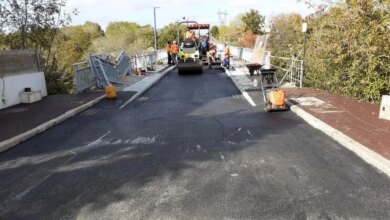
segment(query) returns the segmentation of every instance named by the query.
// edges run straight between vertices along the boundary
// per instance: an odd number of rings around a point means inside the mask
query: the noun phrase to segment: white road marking
[[[255,138],[249,130],[247,130],[248,135],[249,135],[253,138]]]
[[[146,97],[142,96],[144,97],[140,97],[136,100],[139,101],[145,101],[149,99],[149,97]]]
[[[89,116],[93,115],[99,112],[99,110],[97,109],[87,109],[89,110],[85,111],[79,115]]]
[[[44,177],[27,188],[20,193],[15,196],[12,200],[15,201],[19,201],[21,200],[33,190],[41,184],[46,180],[52,175],[55,173],[51,172]],[[78,151],[82,151],[84,149],[98,144],[101,143],[102,139],[110,133],[112,132],[110,130],[103,135],[97,139],[91,142],[87,145],[84,147],[79,149]],[[70,155],[71,154],[73,155],[63,163],[62,166],[66,165],[74,158],[78,155],[77,153],[73,151],[69,151]]]
[[[230,175],[233,177],[237,177],[239,175],[235,173]]]
[[[12,199],[15,201],[19,201],[25,197],[27,195],[34,189],[46,180],[52,175],[55,173],[52,173],[54,172],[50,173],[43,178],[32,185],[26,189],[22,192],[17,195]],[[68,164],[71,160],[77,156],[76,152],[70,151],[71,154],[73,154],[70,158],[63,163],[62,166]]]
[[[132,143],[130,144],[152,144],[156,142],[156,138],[159,136],[155,136],[151,138],[149,137],[138,137],[130,142]]]
[[[116,145],[123,143],[122,142],[122,141],[123,140],[119,139],[111,144]]]
[[[250,96],[249,96],[247,92],[244,92],[242,93],[245,98],[250,104],[251,105],[255,107],[256,105]]]
[[[85,146],[87,148],[98,144],[101,143],[104,137],[111,133],[111,131],[106,132],[104,135],[103,135],[94,141]]]

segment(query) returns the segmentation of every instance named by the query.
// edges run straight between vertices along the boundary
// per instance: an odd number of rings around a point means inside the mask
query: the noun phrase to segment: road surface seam
[[[135,92],[138,92],[134,95],[128,100],[118,108],[120,110],[124,108],[132,102],[138,98],[148,90],[154,85],[158,82],[169,72],[175,68],[176,68],[176,64],[175,66],[170,67],[166,69],[163,73],[159,74],[157,78],[150,83],[148,84],[143,88],[138,91]],[[143,79],[144,80],[148,78]]]

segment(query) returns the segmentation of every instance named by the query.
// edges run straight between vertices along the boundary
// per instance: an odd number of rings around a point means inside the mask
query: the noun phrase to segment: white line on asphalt
[[[111,133],[111,130],[107,132],[99,138],[92,142],[85,146],[88,147],[86,148],[99,144],[101,142],[104,137]]]
[[[254,107],[256,106],[255,102],[254,102],[247,92],[243,92],[243,95],[250,104],[251,105]]]
[[[46,180],[52,175],[54,174],[53,172],[49,174],[45,176],[45,177],[38,181],[34,184],[29,187],[22,192],[17,195],[12,199],[15,201],[19,201],[25,197],[27,195],[34,189]],[[70,151],[71,154],[73,154],[70,158],[63,163],[62,166],[68,164],[73,158],[77,156],[76,152]]]
[[[50,177],[50,176],[54,174],[55,173],[51,172],[43,178],[38,181],[17,195],[11,200],[15,201],[19,201],[22,199],[27,195],[34,189],[37,187]],[[96,145],[100,143],[104,137],[111,133],[111,131],[109,131],[97,139],[91,142],[87,145],[84,147],[87,148]],[[73,151],[70,151],[68,152],[72,154],[72,156],[62,164],[62,166],[66,165],[74,158],[78,155],[77,153]],[[82,151],[83,148],[82,148],[78,151]]]
[[[253,138],[255,138],[252,133],[248,130],[247,129],[247,133]]]

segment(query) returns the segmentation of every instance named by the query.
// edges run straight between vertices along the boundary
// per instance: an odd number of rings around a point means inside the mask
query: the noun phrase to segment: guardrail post
[[[304,66],[304,62],[302,59],[301,61],[300,64],[301,62],[300,75],[300,87],[303,87],[303,76]]]

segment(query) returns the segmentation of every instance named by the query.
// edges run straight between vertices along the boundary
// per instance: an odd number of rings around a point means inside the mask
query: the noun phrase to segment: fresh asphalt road
[[[0,155],[0,219],[390,219],[390,180],[334,141],[308,125],[291,112],[264,113],[260,107],[252,107],[244,100],[230,80],[221,70],[207,70],[201,75],[178,76],[177,71],[172,71],[149,91],[122,110],[117,109],[118,104],[105,100],[89,110],[35,137]]]

